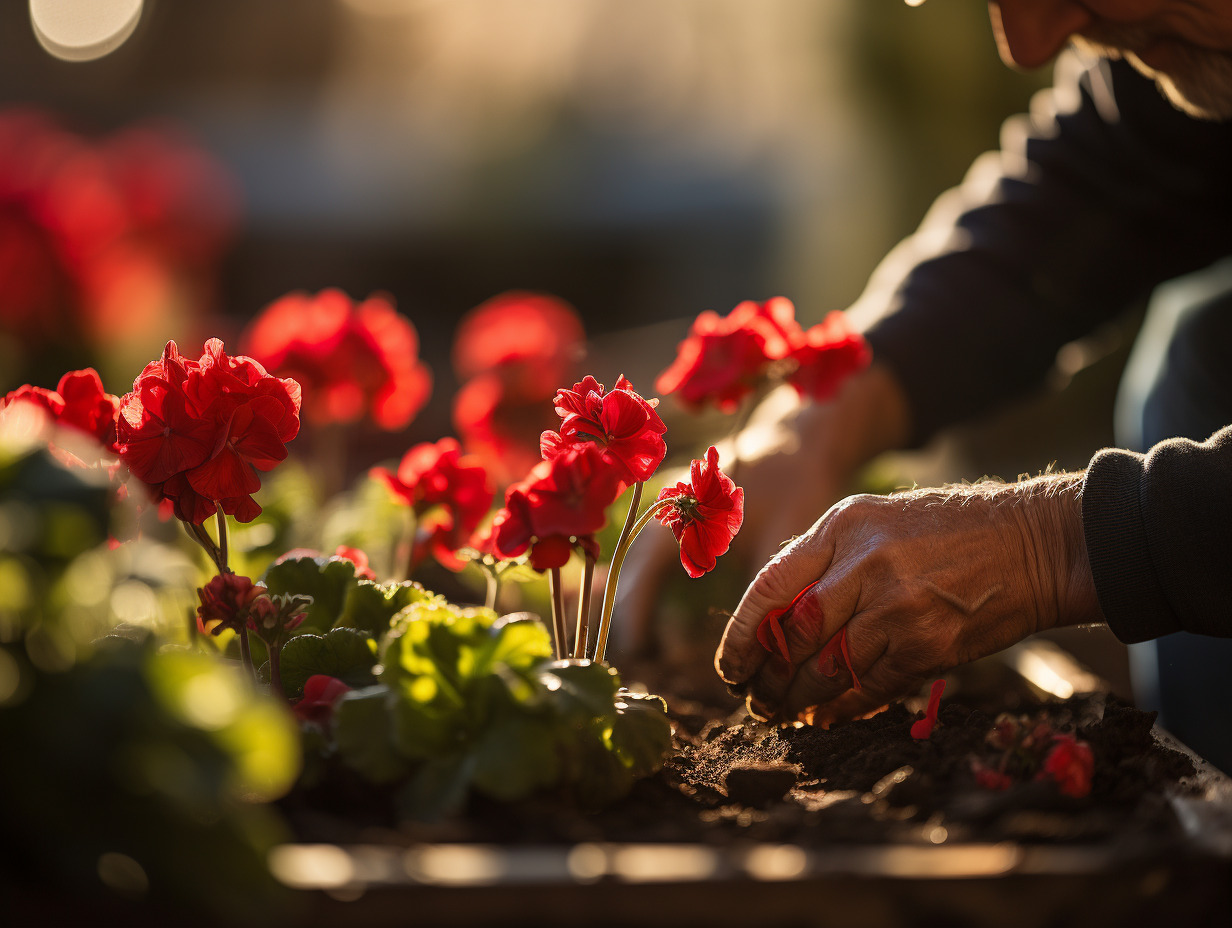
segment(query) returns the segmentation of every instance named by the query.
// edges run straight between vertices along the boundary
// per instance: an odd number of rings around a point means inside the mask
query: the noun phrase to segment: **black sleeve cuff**
[[[1145,456],[1130,452],[1107,449],[1098,453],[1089,464],[1083,486],[1082,510],[1084,533],[1099,603],[1111,629],[1120,640],[1127,643],[1139,642],[1181,630],[1181,621],[1169,604],[1151,559],[1141,500],[1141,489],[1145,467]]]

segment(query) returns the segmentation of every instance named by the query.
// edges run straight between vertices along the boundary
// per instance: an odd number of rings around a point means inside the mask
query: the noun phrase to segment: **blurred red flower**
[[[704,460],[692,460],[690,467],[690,480],[661,490],[656,502],[671,501],[657,515],[659,521],[671,528],[679,544],[682,564],[690,577],[697,578],[715,567],[717,558],[726,552],[743,521],[744,491],[719,469],[717,448],[710,446]]]
[[[287,456],[285,445],[299,430],[300,388],[293,380],[271,377],[259,363],[248,357],[227,355],[220,340],[210,338],[200,359],[194,362],[181,356],[174,342],[168,342],[162,357],[149,364],[134,382],[134,389],[121,399],[117,426],[117,445],[122,458],[132,474],[147,484],[157,500],[172,499],[177,517],[196,525],[220,508],[243,522],[251,521],[262,510],[250,495],[261,487],[257,471],[268,471]]]
[[[471,537],[490,508],[494,495],[485,469],[475,456],[462,454],[458,442],[450,437],[434,443],[422,443],[411,448],[403,457],[395,473],[385,468],[373,468],[372,475],[384,481],[391,491],[416,514],[416,529],[411,558],[412,568],[430,552],[442,565],[459,571],[466,563],[457,556],[458,549],[468,545]]]
[[[337,559],[349,561],[354,565],[356,578],[375,581],[377,577],[375,573],[370,567],[368,555],[363,550],[345,545],[339,545],[330,559]]]
[[[520,478],[540,460],[540,435],[559,424],[552,410],[552,400],[560,383],[575,380],[574,368],[584,349],[584,329],[575,311],[567,303],[549,295],[511,291],[488,300],[468,313],[458,325],[453,348],[453,368],[462,384],[453,401],[453,421],[455,430],[467,451],[479,455],[490,475],[501,485]]]
[[[678,347],[676,360],[657,378],[656,389],[659,393],[676,394],[687,407],[697,408],[712,402],[725,412],[733,412],[743,399],[756,388],[765,375],[768,364],[786,357],[803,340],[803,333],[794,317],[794,306],[787,298],[777,297],[763,303],[741,301],[726,318],[706,310],[695,319],[686,338]]]
[[[867,366],[871,359],[871,352],[863,336],[851,328],[844,313],[836,311],[827,315],[823,321],[804,332],[801,341],[792,348],[788,358],[798,366],[786,377],[800,396],[820,402],[832,398],[846,378]]]
[[[530,550],[530,565],[538,570],[564,566],[574,545],[597,558],[598,547],[593,535],[606,524],[606,509],[614,502],[622,488],[621,479],[596,445],[586,443],[563,451],[553,459],[540,462],[527,477],[507,489],[504,507],[497,513],[492,526],[492,543],[495,554],[502,558],[515,558]]]
[[[95,439],[105,451],[115,453],[116,417],[119,404],[119,398],[105,392],[99,374],[92,368],[67,372],[60,380],[55,391],[26,384],[7,394],[0,402],[0,409],[6,408],[14,403],[29,402],[45,411],[55,424],[73,428]]]
[[[312,424],[353,423],[368,415],[381,429],[396,430],[406,426],[427,402],[431,391],[431,372],[418,356],[420,340],[412,323],[396,311],[388,298],[374,295],[358,305],[339,289],[326,289],[315,295],[299,292],[288,294],[266,307],[253,321],[242,337],[242,349],[274,373],[295,379],[303,388],[304,418]]]
[[[1094,767],[1093,753],[1089,745],[1069,734],[1057,734],[1036,779],[1051,779],[1055,781],[1060,792],[1070,797],[1081,798],[1089,795]]]
[[[238,216],[236,187],[222,167],[186,137],[167,126],[131,128],[102,141],[91,141],[64,130],[47,114],[34,110],[15,109],[0,112],[0,326],[37,345],[49,340],[73,338],[117,344],[165,326],[178,314],[204,306],[212,298],[213,272]]]
[[[555,407],[562,420],[559,431],[545,431],[541,437],[540,446],[543,459],[550,459],[580,443],[593,443],[602,448],[606,456],[619,470],[625,483],[641,482],[650,478],[667,453],[663,437],[666,427],[655,410],[658,399],[646,400],[634,391],[630,382],[621,375],[612,391],[605,393],[603,385],[588,375],[571,389],[561,389],[555,394]]]
[[[293,705],[292,711],[301,722],[313,724],[325,729],[330,725],[338,701],[352,688],[339,679],[327,675],[317,674],[309,677],[305,683],[302,698]]]

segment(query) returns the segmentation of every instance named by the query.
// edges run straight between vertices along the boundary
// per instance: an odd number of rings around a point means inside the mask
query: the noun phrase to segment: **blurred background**
[[[552,293],[576,307],[589,338],[596,376],[611,382],[620,371],[644,385],[666,366],[693,316],[706,309],[725,313],[740,300],[788,295],[806,325],[854,301],[880,257],[915,227],[934,195],[958,182],[977,153],[996,147],[1001,120],[1023,108],[1049,75],[1011,72],[997,59],[984,3],[931,3],[914,9],[896,0],[291,0],[187,2],[116,0],[110,12],[64,18],[66,3],[0,4],[0,391],[28,382],[52,387],[65,369],[94,364],[117,395],[169,337],[195,348],[207,334],[233,342],[253,315],[288,291],[338,287],[356,299],[385,292],[415,325],[435,385],[429,402],[404,431],[370,435],[363,465],[450,433],[450,401],[458,384],[448,356],[459,319],[480,302],[511,288]],[[1000,418],[944,436],[923,452],[891,458],[869,479],[880,487],[1083,466],[1093,450],[1111,441],[1109,408],[1122,355],[1116,337],[1074,347],[1062,356],[1056,390]],[[43,203],[23,201],[22,177],[67,146],[84,151]],[[1093,662],[1119,685],[1120,657],[1101,667],[1102,638]],[[66,34],[92,17],[100,33],[89,40]],[[117,185],[136,218],[113,216]],[[61,241],[43,241],[53,213]]]

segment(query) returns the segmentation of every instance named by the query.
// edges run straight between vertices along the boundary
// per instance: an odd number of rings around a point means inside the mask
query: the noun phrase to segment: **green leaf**
[[[401,815],[412,820],[431,823],[438,821],[461,810],[468,792],[475,759],[470,754],[459,755],[455,754],[431,760],[423,764],[398,795],[398,808]]]
[[[550,719],[510,713],[498,719],[484,731],[471,750],[474,760],[473,783],[476,789],[498,800],[509,801],[525,798],[537,790],[557,783],[560,767],[556,739]]]
[[[409,582],[380,584],[367,580],[358,580],[353,586],[349,587],[341,610],[335,622],[335,627],[346,627],[360,629],[378,637],[388,632],[395,616],[406,607],[415,603],[433,601],[438,598],[417,583]]]
[[[614,751],[635,777],[649,776],[661,768],[664,758],[671,747],[671,726],[666,713],[666,703],[658,696],[621,691],[615,704],[616,716],[610,738]]]
[[[336,706],[334,717],[334,734],[339,756],[347,765],[375,783],[387,783],[405,776],[409,769],[406,760],[398,754],[392,743],[389,704],[390,693],[386,687],[378,685],[344,694]]]
[[[590,662],[576,663],[565,661],[554,661],[547,664],[538,675],[538,681],[548,693],[554,713],[569,719],[586,723],[596,719],[607,720],[609,725],[614,720],[616,711],[614,704],[620,681],[615,671],[606,664]]]
[[[307,617],[297,631],[301,634],[313,632],[323,633],[334,626],[342,612],[348,593],[359,582],[356,578],[354,565],[347,560],[337,559],[303,557],[289,559],[271,566],[261,578],[272,594],[293,593],[313,596],[313,603],[306,609]]]
[[[352,687],[363,687],[376,682],[372,670],[377,661],[377,646],[375,640],[363,632],[348,628],[335,628],[324,635],[306,634],[291,638],[284,646],[281,653],[281,674],[284,691],[291,699],[301,694],[308,678],[316,674],[322,674],[338,678]]]
[[[432,677],[424,676],[419,682],[403,688],[399,693],[400,697],[393,707],[393,736],[396,747],[405,756],[411,758],[427,758],[455,751],[464,746],[467,738],[465,706],[441,704],[434,699],[436,683]],[[416,699],[413,694],[417,689],[423,698]]]

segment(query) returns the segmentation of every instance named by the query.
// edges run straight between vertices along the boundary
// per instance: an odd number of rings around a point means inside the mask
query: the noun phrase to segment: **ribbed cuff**
[[[1099,602],[1110,628],[1121,641],[1132,644],[1181,630],[1181,622],[1167,601],[1150,555],[1141,502],[1141,487],[1144,471],[1144,456],[1130,452],[1106,449],[1096,454],[1089,464],[1083,486],[1082,509],[1084,533]]]

